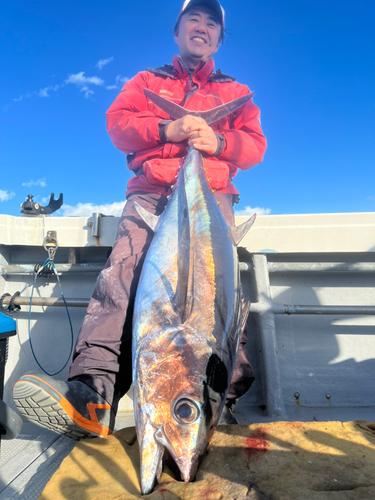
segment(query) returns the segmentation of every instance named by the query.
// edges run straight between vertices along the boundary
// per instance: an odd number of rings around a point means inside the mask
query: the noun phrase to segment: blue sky
[[[0,10],[1,47],[0,140],[0,213],[18,215],[27,194],[33,194],[35,200],[46,204],[50,193],[64,193],[64,207],[58,215],[90,215],[94,208],[109,214],[118,214],[124,202],[126,185],[130,175],[126,168],[125,156],[112,145],[105,128],[105,112],[113,101],[124,81],[147,67],[156,67],[169,62],[177,50],[172,34],[172,29],[182,3],[178,0],[150,1],[103,1],[89,0],[55,2],[40,0],[33,2],[16,0],[2,3]],[[268,149],[263,163],[237,176],[235,183],[242,196],[237,210],[246,211],[259,206],[258,213],[280,214],[375,211],[375,97],[375,0],[359,0],[354,3],[347,0],[264,0],[260,2],[223,0],[229,37],[215,58],[215,66],[257,92],[254,100],[261,109],[262,125],[268,140]]]

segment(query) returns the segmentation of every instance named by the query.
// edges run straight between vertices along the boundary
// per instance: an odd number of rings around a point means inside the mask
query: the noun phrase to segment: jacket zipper
[[[186,67],[181,58],[179,58],[179,61],[184,70],[189,76],[188,89],[189,89],[183,100],[180,104],[180,106],[184,107],[188,100],[196,93],[199,88],[199,86],[197,83],[193,83],[193,75],[187,67]]]

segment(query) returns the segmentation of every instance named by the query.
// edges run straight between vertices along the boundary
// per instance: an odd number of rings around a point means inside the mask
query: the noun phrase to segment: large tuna
[[[185,481],[193,480],[201,458],[206,450],[223,408],[234,367],[240,339],[247,316],[249,307],[242,295],[236,246],[252,225],[254,217],[238,228],[228,227],[207,182],[200,153],[191,147],[181,168],[177,185],[173,190],[164,213],[158,218],[148,213],[138,205],[137,210],[154,231],[155,235],[144,263],[136,297],[133,325],[133,377],[135,418],[141,458],[141,487],[143,495],[149,493],[161,474],[164,449],[168,451],[176,463]],[[210,124],[210,116],[206,113],[205,119]]]

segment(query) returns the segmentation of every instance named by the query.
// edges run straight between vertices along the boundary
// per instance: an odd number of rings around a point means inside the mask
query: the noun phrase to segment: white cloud
[[[75,206],[63,205],[61,209],[63,216],[79,216],[84,217],[91,216],[93,212],[98,212],[107,215],[121,216],[125,204],[125,200],[120,202],[115,202],[111,204],[95,205],[91,203],[79,203]]]
[[[58,85],[54,85],[56,86],[48,86],[43,89],[40,89],[38,93],[37,91],[36,94],[40,97],[50,97],[48,93],[48,92],[52,91],[56,91],[61,87]]]
[[[73,75],[69,75],[65,81],[65,85],[70,84],[75,84],[79,88],[81,92],[84,92],[84,97],[89,98],[95,92],[89,88],[89,85],[103,86],[105,81],[100,78],[95,76],[91,77],[85,77],[84,72],[80,72]]]
[[[49,89],[49,87],[45,87],[44,89],[40,89],[40,91],[36,94],[40,97],[49,97],[48,93]]]
[[[43,206],[47,205],[50,199],[50,196],[43,197],[38,195],[34,196],[33,195],[33,199],[34,203],[37,203]]]
[[[368,195],[367,200],[375,200],[375,196],[369,196]]]
[[[118,75],[115,80],[115,84],[114,85],[106,86],[107,90],[122,88],[125,83],[131,79],[127,77],[123,77],[122,75]]]
[[[1,202],[10,200],[11,199],[15,196],[15,193],[13,192],[8,193],[8,191],[5,191],[0,189],[0,200]]]
[[[106,65],[114,60],[114,57],[112,56],[106,59],[100,59],[96,65],[96,67],[100,70]]]
[[[80,72],[78,73],[69,75],[67,79],[65,80],[65,84],[69,84],[71,83],[76,85],[79,87],[86,86],[89,84],[100,86],[104,85],[104,81],[100,78],[96,76],[90,77],[86,77],[84,76],[84,72]]]
[[[30,98],[31,96],[31,95],[28,91],[28,93],[22,95],[18,98],[14,98],[13,101],[13,102],[17,102],[21,101],[25,98]]]
[[[81,88],[80,92],[84,92],[85,93],[84,96],[85,98],[89,98],[90,95],[94,94],[94,91],[90,90],[89,87],[85,86]]]
[[[105,81],[97,76],[90,76],[92,77],[85,76],[85,72],[82,71],[75,74],[68,74],[68,76],[63,83],[59,84],[51,85],[42,88],[38,91],[28,92],[12,99],[14,103],[22,101],[26,98],[30,98],[33,96],[37,96],[42,98],[46,98],[50,97],[50,92],[55,91],[69,84],[76,85],[83,94],[85,98],[89,98],[94,92],[90,86],[105,86]],[[106,88],[118,88],[119,85],[123,86],[123,85],[129,78],[120,75],[116,77],[115,85]],[[106,59],[100,59],[96,66],[100,69],[114,59],[113,56]]]
[[[235,216],[250,216],[254,214],[255,213],[258,215],[268,215],[271,213],[271,209],[269,208],[254,207],[246,206],[245,209],[241,210],[236,210],[235,212]]]
[[[42,179],[37,179],[39,180],[35,181],[32,180],[28,182],[22,183],[22,186],[27,187],[35,186],[46,187],[46,181],[43,177]]]
[[[121,76],[122,75],[118,75],[116,78],[116,84],[118,84],[122,86],[128,81],[130,80],[130,78]]]

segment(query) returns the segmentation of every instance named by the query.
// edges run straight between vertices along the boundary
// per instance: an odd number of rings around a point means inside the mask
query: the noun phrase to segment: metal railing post
[[[275,319],[272,309],[272,298],[268,270],[267,257],[264,255],[253,255],[253,265],[256,289],[258,297],[259,312],[258,316],[262,364],[263,380],[267,415],[273,419],[280,419],[287,418],[282,390],[279,363],[279,358],[276,334]]]

